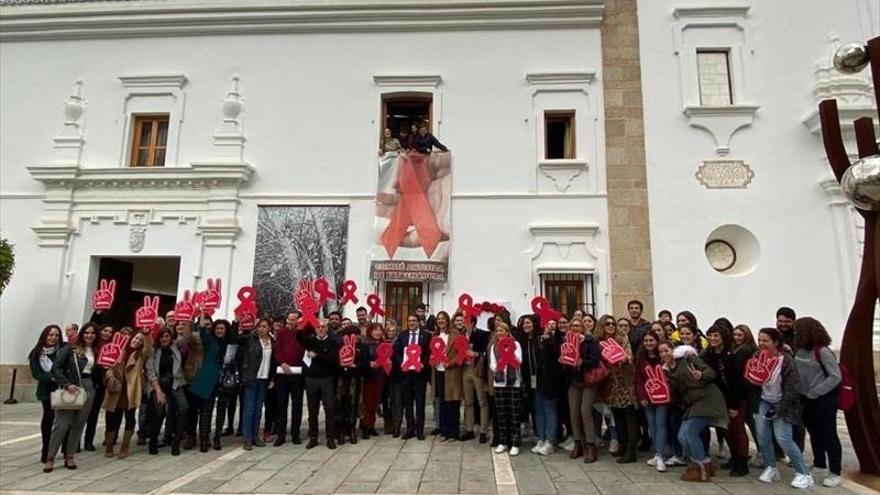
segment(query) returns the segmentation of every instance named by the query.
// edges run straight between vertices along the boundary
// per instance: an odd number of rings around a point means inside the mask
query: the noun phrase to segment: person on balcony
[[[435,147],[445,152],[450,150],[441,143],[432,134],[428,132],[427,123],[423,123],[419,126],[418,133],[414,139],[413,148],[420,153],[425,154],[429,154],[432,150]]]

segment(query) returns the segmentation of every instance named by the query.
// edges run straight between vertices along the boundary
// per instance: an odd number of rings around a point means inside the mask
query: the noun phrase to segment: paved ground
[[[65,470],[59,461],[53,474],[43,474],[39,462],[39,404],[0,405],[0,493],[42,493],[193,494],[197,493],[406,494],[586,495],[597,494],[722,494],[745,495],[803,493],[781,482],[769,485],[758,482],[756,469],[748,478],[730,478],[721,474],[711,484],[687,483],[679,481],[680,467],[661,474],[642,462],[620,466],[607,454],[601,455],[600,462],[590,465],[570,460],[562,451],[545,458],[528,453],[529,443],[518,457],[492,454],[487,446],[472,441],[447,443],[411,440],[404,442],[387,436],[345,445],[332,452],[323,446],[310,450],[288,443],[281,447],[256,448],[249,453],[240,449],[240,442],[226,437],[224,450],[204,454],[195,449],[172,458],[166,447],[158,456],[148,456],[145,447],[136,447],[128,460],[106,459],[97,453],[82,453],[77,458],[79,470]],[[877,492],[851,484],[834,490],[818,486],[812,492],[832,495]],[[783,480],[791,480],[791,470],[783,467]],[[849,451],[846,461],[851,468],[853,462]]]

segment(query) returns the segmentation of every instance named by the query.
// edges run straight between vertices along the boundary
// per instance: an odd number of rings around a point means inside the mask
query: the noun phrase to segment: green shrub
[[[6,239],[0,239],[0,296],[3,292],[10,280],[14,270],[15,258],[13,247]]]

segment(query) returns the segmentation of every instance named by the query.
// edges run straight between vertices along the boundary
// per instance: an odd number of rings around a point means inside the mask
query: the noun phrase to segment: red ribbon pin
[[[381,299],[377,294],[373,293],[368,295],[367,299],[367,303],[370,309],[369,312],[371,318],[377,315],[384,317],[386,312],[382,309],[381,304],[382,303]]]
[[[387,342],[383,342],[377,346],[376,352],[377,356],[376,362],[384,369],[385,373],[390,375],[392,368],[392,363],[391,359],[393,352],[393,346]]]
[[[355,304],[359,304],[359,299],[356,294],[357,288],[357,283],[353,280],[349,279],[344,281],[342,285],[342,297],[339,302],[339,304],[345,306],[349,301]]]
[[[474,318],[479,317],[482,312],[481,306],[473,304],[473,298],[469,293],[464,293],[460,295],[458,302],[460,310],[464,313],[466,318]]]
[[[551,320],[557,320],[562,316],[558,311],[553,310],[548,299],[542,296],[535,296],[531,302],[531,307],[534,313],[538,315],[540,319],[540,326],[545,329]]]
[[[399,159],[399,175],[398,179],[401,192],[400,201],[394,209],[394,213],[386,229],[380,237],[380,242],[385,248],[389,258],[393,258],[410,225],[414,225],[422,247],[427,257],[431,257],[442,237],[442,233],[438,225],[435,215],[427,198],[425,188],[421,183],[415,167],[425,168],[427,164],[428,156],[417,153],[401,155]]]
[[[332,299],[336,299],[336,293],[330,289],[329,282],[324,278],[319,278],[314,281],[314,289],[318,294],[320,298],[319,303],[318,301],[319,306],[323,305],[327,300]]]
[[[439,365],[448,365],[448,358],[446,354],[446,345],[442,338],[438,335],[433,337],[430,342],[431,355],[430,358],[430,364],[435,368]]]
[[[421,348],[418,343],[408,345],[405,349],[405,353],[406,359],[401,366],[401,370],[405,372],[412,371],[419,372],[422,370],[423,366],[420,359],[421,357]]]
[[[519,369],[521,363],[517,360],[515,352],[516,344],[513,338],[509,337],[504,337],[496,343],[499,353],[498,360],[496,364],[496,371],[503,372],[508,367],[515,369]]]
[[[256,327],[257,315],[258,311],[256,303],[256,292],[254,288],[250,286],[243,286],[238,290],[237,297],[240,303],[234,310],[235,317],[239,324],[241,329],[249,330]]]

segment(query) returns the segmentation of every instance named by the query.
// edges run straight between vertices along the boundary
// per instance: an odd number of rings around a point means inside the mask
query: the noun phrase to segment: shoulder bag
[[[83,408],[86,402],[88,393],[81,385],[82,379],[78,364],[78,359],[75,350],[71,350],[72,355],[80,382],[79,391],[75,394],[70,393],[66,387],[60,387],[50,393],[50,403],[53,410],[79,410]]]

